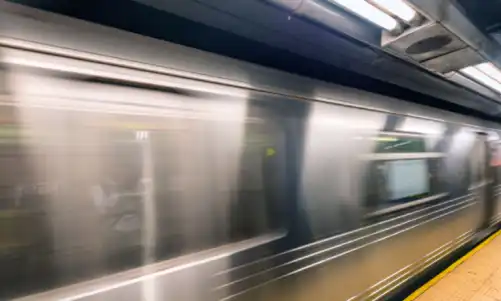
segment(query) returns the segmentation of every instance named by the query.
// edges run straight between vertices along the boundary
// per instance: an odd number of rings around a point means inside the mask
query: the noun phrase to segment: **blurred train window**
[[[486,154],[487,150],[487,143],[486,136],[477,133],[470,153],[470,160],[469,164],[470,176],[470,189],[480,188],[485,184],[487,179],[486,168],[490,162],[486,162],[487,158]]]
[[[162,117],[129,115],[111,112],[94,112],[23,108],[24,120],[8,115],[9,121],[1,121],[8,107],[0,111],[0,165],[0,265],[10,272],[0,275],[0,299],[41,291],[121,271],[185,254],[267,234],[281,226],[278,212],[283,195],[284,159],[284,135],[274,115],[262,110],[254,113],[259,119],[248,121],[244,119],[226,124],[220,119],[177,119],[173,121]],[[27,131],[31,136],[20,136]]]
[[[285,119],[290,117],[275,102],[208,94],[178,94],[122,85],[29,74],[26,81],[23,76],[21,93],[29,92],[34,100],[38,94],[49,93],[55,97],[40,106],[3,106],[0,110],[0,246],[0,266],[10,272],[0,275],[0,300],[56,288],[191,253],[267,234],[282,226],[280,210],[285,197]],[[38,89],[46,84],[52,89]]]
[[[491,160],[490,165],[495,168],[493,169],[495,170],[494,175],[493,173],[495,185],[499,185],[501,180],[501,146],[500,142],[496,141],[491,143]]]
[[[420,159],[422,160],[399,160],[387,162],[387,186],[386,188],[389,192],[389,196],[390,200],[398,200],[427,193],[429,191],[428,174],[428,168],[426,160]]]
[[[439,194],[441,189],[441,185],[440,168],[443,156],[439,153],[428,152],[426,148],[425,135],[398,133],[392,134],[383,133],[376,138],[375,152],[369,163],[369,170],[367,180],[367,202],[369,209],[373,211],[385,208],[389,209],[396,204],[401,204],[416,201],[428,197],[433,197]]]
[[[425,141],[422,137],[394,135],[390,134],[386,135],[382,134],[377,139],[378,142],[377,145],[376,153],[404,153],[425,152]]]
[[[138,138],[137,131],[131,129],[127,130],[109,126],[102,129],[105,138],[92,147],[96,149],[96,159],[100,161],[98,181],[93,185],[93,203],[100,216],[99,220],[102,221],[102,236],[108,262],[108,269],[120,269],[141,264],[143,250],[142,249],[144,230],[143,226],[145,222],[144,209],[144,192],[143,182],[145,175],[143,169],[143,159],[147,150]],[[87,159],[83,156],[75,154],[83,160]]]
[[[27,286],[46,285],[49,280],[46,275],[51,272],[47,254],[51,252],[52,244],[50,226],[50,216],[48,210],[48,196],[54,193],[57,187],[39,175],[35,167],[36,163],[44,160],[45,156],[42,152],[29,147],[25,130],[17,121],[17,111],[11,107],[3,107],[0,111],[0,165],[2,169],[0,173],[0,265],[3,271],[0,276],[0,299],[5,300],[9,292],[23,290]]]
[[[232,208],[231,216],[231,240],[239,240],[257,236],[261,234],[268,233],[281,226],[279,213],[280,207],[280,192],[284,174],[283,169],[283,136],[278,127],[272,122],[266,122],[261,121],[246,124],[246,136],[240,162],[238,197]]]
[[[500,167],[501,167],[501,145],[499,142],[495,143],[494,142],[490,145],[492,145],[491,165],[491,166]]]
[[[427,196],[430,191],[430,183],[428,173],[428,163],[424,160],[414,160],[398,160],[376,161],[371,163],[369,179],[369,193],[368,204],[375,210],[393,204],[407,202]]]

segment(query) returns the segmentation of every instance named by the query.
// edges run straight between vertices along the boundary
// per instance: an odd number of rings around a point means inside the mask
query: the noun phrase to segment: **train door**
[[[492,185],[493,203],[494,209],[493,207],[494,214],[492,224],[495,225],[501,221],[501,208],[500,204],[501,200],[501,183],[500,185],[501,179],[501,142],[499,138],[495,138],[490,142],[491,154],[491,163],[493,183]]]
[[[488,227],[493,216],[494,204],[494,199],[492,193],[492,175],[490,163],[490,158],[491,156],[486,133],[477,133],[474,146],[473,147],[471,159],[471,174],[470,189],[476,196],[481,208],[481,229],[484,229]]]
[[[103,140],[99,141],[100,151],[98,155],[102,156],[101,176],[92,189],[93,203],[106,225],[102,232],[103,236],[107,262],[109,268],[118,269],[146,263],[151,260],[152,236],[155,232],[153,222],[154,205],[151,199],[151,181],[152,175],[151,168],[151,153],[149,145],[149,131],[139,130],[112,125],[101,128]]]

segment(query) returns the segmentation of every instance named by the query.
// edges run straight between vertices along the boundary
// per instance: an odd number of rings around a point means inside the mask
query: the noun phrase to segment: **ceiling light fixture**
[[[464,74],[491,89],[495,90],[496,92],[501,93],[501,71],[494,66],[490,63],[483,63],[481,64],[467,67],[460,70],[460,72]]]
[[[373,23],[389,31],[395,30],[400,25],[395,19],[378,8],[374,6],[363,0],[328,0],[340,6]]]
[[[374,4],[386,10],[406,22],[411,22],[417,16],[417,12],[405,2],[401,0],[371,0]]]
[[[483,63],[476,65],[476,68],[484,73],[493,79],[500,83],[501,83],[501,71],[492,64],[493,63]]]

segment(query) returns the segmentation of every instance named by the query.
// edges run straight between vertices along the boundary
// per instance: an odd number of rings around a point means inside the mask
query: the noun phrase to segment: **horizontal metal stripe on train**
[[[249,94],[249,90],[240,88],[186,78],[182,78],[165,74],[158,74],[139,70],[129,69],[125,69],[121,67],[109,66],[105,68],[101,65],[89,62],[81,61],[63,57],[50,56],[41,54],[6,48],[2,48],[3,52],[2,63],[9,65],[27,68],[43,69],[52,72],[64,74],[89,76],[99,78],[111,79],[125,83],[129,82],[146,86],[167,87],[190,91],[194,91],[219,95],[224,95],[241,98],[247,98]]]
[[[241,97],[247,97],[250,92],[265,93],[269,95],[285,97],[293,99],[323,102],[361,109],[386,113],[394,113],[394,111],[375,106],[367,106],[318,96],[313,98],[309,95],[299,95],[294,92],[276,87],[272,88],[255,86],[248,83],[219,77],[209,76],[198,73],[143,63],[85,52],[77,51],[9,38],[0,38],[0,45],[4,53],[3,62],[11,65],[32,68],[37,68],[62,73],[88,75],[104,78],[110,78],[122,81],[153,85],[157,85],[161,87],[174,87],[182,89]],[[177,82],[181,80],[192,82],[188,85],[184,84],[180,86],[173,85],[170,80],[164,80],[170,78]],[[103,72],[96,73],[91,70],[100,70],[96,66],[105,66],[109,71],[114,69],[115,73]],[[443,122],[444,120],[417,115],[413,118]],[[137,73],[142,73],[142,76],[130,77],[122,77],[124,68],[128,74]],[[206,89],[205,85],[218,85],[217,89]],[[82,65],[86,68],[74,68],[74,65]],[[49,64],[40,63],[49,60]],[[32,60],[33,56],[40,57]],[[117,72],[120,68],[123,72]],[[467,125],[474,127],[476,125]]]
[[[380,134],[386,134],[394,136],[414,137],[424,137],[427,136],[421,133],[406,133],[391,131],[381,131]],[[443,120],[442,122],[444,122]]]
[[[51,46],[47,44],[61,45],[57,38],[52,37],[42,44],[39,42],[28,41],[14,33],[11,37],[1,37],[0,44],[7,48],[12,48],[38,52],[50,55],[65,56],[73,59],[84,60],[90,62],[140,70],[146,70],[160,74],[171,74],[190,78],[195,77],[199,80],[204,80],[214,82],[221,82],[230,85],[235,85],[246,87],[247,81],[238,76],[233,79],[228,79],[228,76],[223,76],[218,72],[212,76],[198,73],[193,71],[193,68],[180,68],[178,63],[173,67],[167,65],[162,68],[162,62],[143,58],[139,61],[134,53],[134,56],[126,55],[121,58],[111,54],[104,49],[99,49],[100,47],[90,50],[81,51],[69,49],[61,46]],[[260,67],[243,62],[232,61],[232,63],[239,65],[242,69],[247,67],[257,72],[285,80],[290,79],[296,81],[304,78],[288,74],[283,72]],[[192,51],[194,56],[199,55],[202,60],[210,60],[214,56],[188,49],[180,48],[185,52]],[[415,113],[416,118],[421,118],[431,120],[444,121],[438,115],[426,118],[421,114]],[[52,26],[58,28],[66,22],[54,18]],[[160,42],[169,48],[172,43]],[[180,50],[177,48],[171,47],[176,54]],[[31,28],[32,24],[28,21],[27,28]],[[221,58],[215,55],[219,63]],[[71,26],[80,27],[76,23]],[[326,87],[336,86],[325,84]],[[214,67],[221,66],[218,64],[212,66]],[[99,33],[105,36],[109,34]],[[297,93],[294,89],[291,93]],[[117,40],[124,42],[121,38]],[[24,24],[24,21],[18,20]]]
[[[42,53],[45,55],[62,56],[73,59],[101,65],[114,66],[136,70],[140,70],[160,74],[167,74],[179,77],[191,78],[195,78],[200,81],[215,82],[223,84],[241,87],[246,89],[263,90],[274,90],[286,94],[300,94],[299,97],[307,98],[310,96],[303,93],[298,93],[296,89],[280,89],[277,84],[270,88],[262,86],[254,87],[244,79],[239,76],[228,78],[233,76],[222,76],[218,71],[212,75],[200,73],[192,70],[194,68],[181,68],[178,63],[173,67],[162,62],[143,58],[139,60],[134,53],[134,56],[126,55],[121,58],[111,54],[106,50],[99,47],[94,49],[77,50],[69,49],[61,44],[56,37],[52,37],[42,43],[25,40],[21,35],[14,34],[10,37],[6,36],[0,38],[0,44],[5,48]],[[231,62],[238,65],[242,69],[248,68],[260,74],[280,78],[285,82],[289,79],[295,82],[302,80],[306,80],[310,84],[313,80],[279,71],[261,67],[243,62],[235,61],[230,59]],[[387,110],[382,106],[374,104],[368,105],[356,105],[347,101],[339,101],[342,105],[362,108],[367,107],[371,110],[401,114],[418,118],[443,122],[443,118],[438,114],[434,114],[433,117],[421,116],[425,114],[409,114],[407,110]],[[192,52],[195,56],[199,55],[202,60],[209,60],[213,58],[217,58],[218,64],[210,66],[215,67],[220,66],[221,57],[184,48],[174,47],[172,43],[164,42],[160,42],[165,46],[172,49],[176,54],[181,48],[183,52]],[[457,124],[463,124],[476,128],[480,127],[474,122],[467,123],[458,118],[456,118],[450,122]],[[51,26],[58,28],[67,21],[65,21],[54,18]],[[337,87],[336,85],[328,84],[322,84],[321,87],[328,91],[327,88]],[[314,99],[319,101],[323,101],[322,93]],[[327,98],[325,101],[335,103],[337,102],[331,98]],[[27,29],[31,28],[34,25],[28,22]],[[109,33],[99,33],[106,37]],[[77,28],[81,25],[75,24],[71,24]],[[16,20],[24,24],[25,20]],[[122,37],[118,40],[123,42]],[[45,15],[41,18],[45,19]],[[48,45],[52,43],[54,46]]]
[[[272,89],[268,87],[256,87],[244,81],[212,76],[168,67],[164,67],[154,64],[140,62],[128,59],[124,59],[93,53],[78,51],[70,49],[52,46],[14,38],[0,37],[0,47],[11,51],[32,52],[39,53],[51,57],[57,56],[79,61],[95,65],[104,65],[108,67],[123,68],[131,70],[155,74],[162,76],[173,76],[179,78],[198,81],[204,83],[211,83],[237,89],[242,89],[286,97],[290,98],[330,103],[343,106],[386,113],[395,113],[394,110],[389,110],[383,107],[362,105],[334,99],[317,96],[312,99],[309,95],[297,95],[296,91],[283,90],[276,87]],[[443,122],[443,119],[417,115],[405,112],[405,115],[420,119]],[[477,125],[464,123],[468,126],[475,127]],[[398,114],[404,114],[403,111]]]
[[[388,229],[384,229],[326,249],[318,251],[303,257],[295,259],[282,265],[273,267],[255,274],[218,286],[215,291],[231,288],[231,292],[237,292],[231,296],[239,295],[272,282],[277,281],[320,265],[362,249],[418,227],[422,225],[447,216],[454,213],[472,206],[476,203],[467,200],[459,204],[454,204],[445,208],[432,212],[414,220],[407,221]],[[228,299],[228,296],[223,299]],[[407,227],[402,226],[407,225]]]
[[[203,112],[189,111],[184,108],[154,107],[142,106],[132,103],[123,103],[109,102],[103,99],[99,99],[99,102],[95,102],[84,99],[79,99],[78,97],[66,98],[61,98],[32,95],[22,95],[15,98],[16,102],[9,102],[3,101],[0,97],[0,105],[4,105],[20,107],[69,111],[106,113],[139,116],[147,116],[188,120],[212,120],[214,121],[221,120],[221,116]],[[259,118],[249,118],[236,115],[231,117],[231,114],[224,117],[224,120],[230,120],[252,122],[260,122]],[[57,100],[57,104],[49,104],[51,100]],[[107,104],[106,109],[103,109],[102,104]]]
[[[424,204],[428,203],[447,196],[450,194],[448,193],[442,193],[427,197],[413,201],[398,205],[391,206],[391,207],[379,210],[374,212],[367,215],[367,217],[371,217],[378,216],[405,209]]]
[[[248,83],[236,80],[212,76],[176,69],[134,61],[85,52],[39,44],[27,41],[9,38],[0,38],[0,47],[4,50],[23,52],[34,52],[47,56],[48,58],[61,57],[83,63],[94,67],[96,65],[104,65],[108,68],[127,68],[127,72],[135,71],[144,73],[147,75],[154,75],[166,77],[173,77],[186,80],[192,80],[197,82],[218,85],[229,88],[261,93],[295,99],[322,102],[348,107],[385,113],[395,113],[394,110],[389,110],[382,107],[362,105],[319,96],[313,98],[309,95],[298,95],[296,91],[285,90],[277,87],[270,88],[262,86],[253,86]],[[15,59],[4,59],[4,61],[13,65],[25,66],[31,68],[40,68],[48,70],[53,70],[61,72],[70,72],[75,73],[76,70],[69,70],[63,67],[45,66],[29,61]],[[427,120],[443,122],[443,119],[414,115],[407,112],[400,112],[399,114],[411,116],[415,118]],[[476,125],[464,123],[471,127],[477,127]],[[75,74],[85,74],[77,72]]]
[[[262,287],[266,285],[286,278],[301,272],[305,271],[323,264],[351,253],[362,249],[369,246],[400,234],[430,222],[441,218],[472,206],[475,203],[471,203],[456,209],[452,211],[422,222],[418,224],[399,231],[395,233],[389,235],[354,248],[346,251],[318,261],[297,269],[281,275],[264,282],[255,285],[240,291],[227,297],[221,298],[221,300],[228,300],[246,293],[258,288]]]
[[[167,260],[136,268],[115,274],[75,284],[45,292],[16,299],[18,301],[54,300],[65,301],[76,301],[124,287],[132,285],[141,285],[142,282],[151,280],[192,268],[194,268],[223,259],[230,257],[245,250],[275,241],[285,236],[285,232],[276,232],[223,246]]]
[[[366,154],[361,156],[361,159],[368,160],[375,160],[373,161],[382,160],[396,160],[415,159],[419,159],[438,158],[445,157],[445,153],[435,152],[419,152],[415,153],[384,153]]]
[[[266,267],[266,269],[241,278],[238,280],[228,284],[222,285],[223,287],[249,279],[256,276],[259,276],[285,266],[297,263],[301,261],[309,259],[313,260],[315,256],[324,255],[324,253],[340,249],[339,250],[340,253],[343,249],[343,247],[351,247],[351,245],[357,242],[363,242],[363,240],[371,238],[375,239],[383,234],[392,231],[390,230],[398,231],[398,229],[408,224],[416,223],[426,218],[432,218],[433,216],[448,210],[452,210],[470,201],[471,200],[465,200],[465,201],[455,204],[449,206],[441,209],[430,212],[422,216],[412,219],[406,221],[399,224],[395,225],[355,238],[351,240],[322,249],[316,251],[305,255],[300,257],[294,258],[288,261],[284,262],[276,262],[274,267]],[[232,275],[232,279],[236,278],[236,275]]]
[[[448,242],[428,253],[420,259],[408,265],[394,273],[379,281],[363,292],[352,297],[347,300],[348,301],[363,300],[372,299],[376,300],[390,292],[409,279],[418,274],[429,266],[437,262],[469,241],[473,235],[473,231],[467,231],[452,241]]]
[[[186,71],[179,68],[164,67],[152,62],[142,62],[129,58],[112,57],[107,54],[100,54],[94,50],[91,52],[81,51],[28,41],[10,37],[0,37],[0,47],[4,50],[23,52],[34,52],[49,57],[62,57],[71,60],[82,62],[91,65],[96,65],[105,66],[108,68],[119,68],[146,73],[155,74],[159,76],[170,76],[205,83],[220,85],[235,89],[242,89],[286,97],[290,98],[330,103],[343,106],[386,113],[394,113],[420,119],[440,122],[444,122],[443,118],[436,116],[431,117],[420,114],[412,114],[405,110],[395,112],[394,108],[390,110],[383,106],[376,105],[375,103],[364,105],[320,95],[313,97],[300,93],[295,90],[285,89],[277,86],[271,87],[259,86],[255,86],[241,79],[231,79],[226,77],[206,75],[190,70]],[[474,128],[481,128],[474,123],[469,123],[459,119],[448,121],[454,124],[459,124]],[[278,71],[274,71],[275,75],[284,78],[290,78],[297,81],[305,78],[283,73]],[[326,84],[327,88],[337,87],[336,85]],[[263,69],[262,72],[271,72],[267,69]]]
[[[427,208],[416,208],[416,210],[369,225],[364,227],[322,239],[281,253],[262,258],[258,260],[245,264],[217,273],[215,276],[232,272],[241,269],[250,267],[254,265],[262,264],[270,260],[276,260],[278,257],[307,250],[327,243],[331,244],[337,240],[356,235],[359,233],[370,230],[374,228],[379,228],[385,225],[389,225],[393,223],[397,223],[402,220],[406,220],[411,217],[420,213],[445,206],[455,202],[460,202],[465,199],[473,196],[473,194],[468,194],[463,196],[426,207]]]
[[[395,279],[399,279],[409,273],[409,271],[415,263],[411,263],[404,267],[376,283],[363,292],[352,297],[346,301],[349,301],[365,297],[370,294],[372,294],[376,291],[387,286],[387,282],[389,281],[390,285]],[[435,252],[436,253],[441,254],[451,246],[453,242],[449,242],[441,246],[424,256],[420,261],[425,259],[429,256],[436,256]],[[386,284],[383,286],[381,285]]]
[[[474,190],[479,189],[488,185],[489,183],[489,181],[481,181],[483,182],[476,183],[472,185],[467,189],[469,190]]]
[[[463,239],[457,244],[448,252],[443,251],[440,255],[433,260],[427,260],[424,265],[413,273],[404,278],[391,287],[390,287],[382,293],[373,298],[373,300],[378,300],[389,293],[400,287],[405,283],[410,280],[415,276],[441,261],[442,260],[453,251],[458,249],[462,247],[468,243],[473,235],[467,239]]]
[[[501,222],[501,214],[499,214],[495,216],[491,222],[491,225],[493,225],[497,223]]]
[[[201,74],[188,71],[144,63],[92,53],[73,50],[71,49],[51,46],[34,42],[10,38],[4,37],[0,37],[0,46],[5,48],[24,52],[31,51],[49,56],[55,56],[78,60],[92,64],[96,64],[129,69],[169,76],[174,76],[182,78],[195,79],[204,82],[212,82],[219,84],[237,87],[247,89],[252,89],[252,86],[239,81],[230,80],[228,79]]]
[[[293,257],[291,256],[297,257],[301,255],[301,253],[307,253],[311,252],[311,249],[318,248],[326,244],[333,245],[339,240],[348,238],[373,229],[378,229],[385,225],[388,227],[393,223],[397,224],[403,220],[405,221],[416,215],[424,212],[428,212],[432,209],[439,209],[454,203],[462,203],[464,200],[473,196],[473,194],[468,194],[463,196],[426,207],[427,208],[418,208],[413,211],[394,217],[360,228],[354,230],[329,237],[277,254],[262,258],[258,260],[231,268],[220,272],[215,275],[215,277],[228,274],[234,272],[245,269],[255,272],[261,269],[252,267],[257,266],[270,266],[266,263],[272,260],[275,264],[278,262],[286,262],[290,260],[280,260],[280,257],[286,257],[284,256]],[[233,274],[231,278],[236,278]]]

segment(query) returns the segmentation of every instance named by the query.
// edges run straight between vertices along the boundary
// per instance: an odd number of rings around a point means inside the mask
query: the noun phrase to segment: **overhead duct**
[[[436,72],[445,73],[458,70],[462,68],[480,63],[484,61],[483,57],[456,35],[451,32],[440,23],[428,21],[424,24],[416,28],[412,28],[398,36],[394,36],[384,31],[382,38],[382,47],[392,52],[396,52],[400,55],[408,57],[421,64],[425,67]]]
[[[450,80],[475,91],[496,101],[501,103],[501,91],[495,86],[486,84],[487,80],[480,80],[463,72],[465,68],[489,61],[497,68],[501,67],[501,53],[496,43],[480,32],[458,8],[449,0],[265,0],[290,10],[294,15],[300,15],[339,31],[343,33],[343,28],[337,28],[331,18],[332,14],[340,14],[342,9],[367,20],[382,28],[380,44],[370,43],[374,46],[380,47],[390,54],[421,66],[426,69],[441,74]],[[389,23],[378,22],[378,18],[366,11],[376,9],[397,22],[398,26]],[[404,16],[402,8],[407,6],[410,10]],[[487,90],[480,85],[487,87],[492,90]],[[400,3],[399,8],[394,3]]]
[[[463,40],[457,33],[463,33],[463,29],[469,29],[473,32],[466,35],[472,36],[480,33],[474,32],[476,28],[469,23],[465,16],[450,3],[446,1],[433,1],[434,4],[430,4],[426,1],[420,0],[409,1],[403,0],[322,0],[327,4],[333,4],[382,28],[381,47],[389,52],[393,53],[400,57],[413,60],[428,69],[443,74],[481,63],[485,60],[477,51],[482,49],[482,45],[475,44],[476,41]],[[295,14],[311,14],[311,10],[306,7],[319,3],[317,1],[299,0],[288,1],[278,0],[269,0],[293,10]],[[452,28],[461,27],[460,30],[452,31],[447,25]],[[442,14],[445,9],[447,15]],[[436,5],[441,2],[441,6]],[[427,12],[431,9],[432,13]]]
[[[382,39],[382,47],[389,51],[393,51],[411,58],[430,70],[444,74],[451,80],[464,85],[486,96],[493,97],[500,103],[501,91],[501,73],[499,69],[501,65],[501,52],[498,44],[485,35],[449,0],[407,0],[420,14],[426,17],[427,22],[419,27],[413,28],[397,36],[391,33],[383,32]],[[488,93],[484,87],[490,88]]]
[[[382,39],[382,48],[393,51],[411,58],[431,70],[441,73],[446,73],[459,70],[469,66],[476,65],[486,60],[491,60],[497,57],[497,49],[488,38],[483,35],[450,0],[406,0],[417,11],[427,19],[425,24],[409,30],[397,36],[384,32]]]
[[[463,69],[469,66],[476,65],[486,60],[495,61],[499,58],[497,47],[475,27],[459,9],[448,0],[324,0],[335,4],[383,28],[381,43],[382,48],[397,55],[417,62],[426,68],[442,74]]]
[[[471,48],[477,51],[482,57],[491,62],[499,68],[501,67],[501,52],[499,49],[499,45],[492,40],[479,30],[455,5],[452,0],[407,0],[414,7],[429,19],[440,24],[450,32],[458,37],[463,41]]]
[[[360,17],[382,28],[381,44],[376,46],[380,46],[387,51],[402,58],[413,61],[432,71],[444,74],[453,71],[459,70],[465,67],[478,64],[491,57],[496,48],[490,44],[486,37],[448,0],[303,0],[266,0],[294,12],[293,14],[307,17],[334,29],[343,31],[343,28],[336,28],[337,22],[333,22],[332,16],[336,10],[333,5]],[[491,53],[491,55],[484,55],[484,53]]]
[[[455,74],[446,74],[450,79],[457,82],[462,82],[465,80],[458,80],[461,76],[466,76],[480,84],[487,87],[496,93],[498,102],[501,94],[501,82],[499,76],[492,76],[493,72],[488,72],[483,67],[487,66],[494,71],[497,75],[501,66],[501,53],[499,44],[484,34],[473,24],[469,20],[451,0],[407,0],[416,9],[430,20],[432,20],[453,35],[462,40],[466,47],[462,49],[457,54],[450,53],[442,57],[438,57],[428,62],[423,62],[424,65],[439,72],[446,73],[450,71],[460,71]],[[478,93],[487,94],[481,89],[476,89]]]

